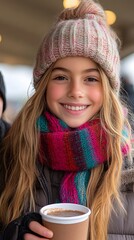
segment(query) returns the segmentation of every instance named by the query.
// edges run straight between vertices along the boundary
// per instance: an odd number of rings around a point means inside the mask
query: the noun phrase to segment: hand
[[[51,231],[43,226],[39,223],[35,221],[31,221],[29,225],[29,229],[37,234],[41,236],[42,237],[38,237],[32,234],[28,233],[27,232],[24,236],[24,240],[47,240],[52,238],[53,236],[53,235],[52,231]]]

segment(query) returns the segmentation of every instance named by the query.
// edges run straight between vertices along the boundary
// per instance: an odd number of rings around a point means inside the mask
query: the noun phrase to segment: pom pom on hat
[[[99,4],[94,2],[91,0],[83,0],[77,8],[66,9],[62,11],[55,25],[44,39],[38,51],[35,65],[33,74],[34,80],[34,86],[38,83],[46,71],[51,65],[53,63],[57,61],[58,59],[63,58],[70,56],[81,56],[88,57],[100,65],[108,77],[113,88],[118,94],[120,86],[120,79],[119,75],[120,69],[120,59],[118,50],[117,39],[116,35],[110,28],[107,24],[106,19],[105,13],[103,9]]]

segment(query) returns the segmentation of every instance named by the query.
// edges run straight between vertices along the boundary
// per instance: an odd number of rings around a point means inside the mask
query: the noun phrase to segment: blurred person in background
[[[134,133],[134,86],[130,80],[130,77],[124,74],[124,75],[121,76],[121,97],[123,101],[124,102],[125,102],[126,107],[129,111],[127,112],[129,113],[128,116],[130,124],[131,124],[132,130]]]
[[[10,127],[10,125],[6,120],[4,116],[4,113],[6,109],[6,92],[5,85],[2,73],[0,71],[0,142],[5,135],[9,129]]]
[[[127,103],[128,106],[133,113],[134,113],[134,86],[131,82],[128,76],[126,75],[125,75],[121,77],[122,87],[122,91],[121,91],[123,98]]]

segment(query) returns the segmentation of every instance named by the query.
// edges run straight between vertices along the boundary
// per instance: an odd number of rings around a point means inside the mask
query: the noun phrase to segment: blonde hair
[[[1,148],[2,154],[6,172],[5,181],[6,185],[1,197],[0,198],[0,207],[2,206],[3,211],[0,211],[0,219],[4,224],[8,224],[12,220],[18,217],[22,213],[25,206],[25,200],[29,200],[29,211],[35,208],[34,196],[33,193],[35,180],[38,174],[36,168],[36,161],[38,149],[38,136],[36,128],[36,121],[37,119],[45,109],[46,104],[45,93],[50,73],[52,66],[46,73],[42,80],[35,86],[36,90],[33,96],[27,101],[25,105],[20,112],[18,116],[14,122],[8,134],[3,141]],[[8,159],[10,157],[10,164],[9,166]],[[3,212],[6,211],[6,214]]]
[[[38,174],[36,167],[36,161],[38,150],[38,134],[36,128],[36,121],[37,119],[45,109],[46,105],[46,100],[45,98],[48,80],[51,72],[52,66],[39,83],[35,86],[36,90],[35,94],[28,100],[10,129],[9,133],[3,142],[2,148],[3,159],[5,163],[6,173],[6,179],[5,177],[6,184],[5,188],[0,199],[0,209],[4,209],[0,213],[0,221],[5,224],[7,224],[12,220],[20,216],[24,209],[26,200],[29,204],[29,210],[35,210],[34,188],[34,184]],[[100,70],[100,75],[101,73],[104,98],[104,102],[100,114],[101,121],[108,134],[109,141],[108,152],[109,159],[107,169],[102,165],[92,170],[90,179],[87,190],[87,204],[91,209],[92,213],[90,217],[90,240],[94,240],[98,239],[105,240],[107,239],[107,230],[112,204],[114,198],[120,202],[120,198],[118,193],[119,187],[122,163],[121,143],[122,137],[122,131],[124,123],[124,117],[121,104],[117,95],[112,88],[106,76],[102,70]],[[8,167],[8,158],[12,159],[10,164]]]
[[[110,216],[111,210],[114,209],[113,205],[113,201],[117,200],[120,208],[124,209],[120,198],[119,191],[121,172],[123,160],[121,149],[121,143],[124,138],[122,135],[122,131],[125,123],[129,131],[129,133],[131,136],[130,125],[127,120],[124,116],[123,109],[121,102],[118,95],[115,92],[110,85],[110,83],[104,72],[100,68],[101,79],[102,77],[103,94],[104,98],[103,99],[103,106],[100,113],[100,117],[103,127],[107,131],[109,144],[107,149],[107,153],[108,159],[107,166],[102,165],[92,170],[90,179],[87,190],[87,204],[91,209],[92,213],[90,217],[90,239],[94,240],[98,239],[105,240],[107,239],[107,232]],[[123,141],[127,141],[128,144],[130,144],[130,139],[126,139]]]

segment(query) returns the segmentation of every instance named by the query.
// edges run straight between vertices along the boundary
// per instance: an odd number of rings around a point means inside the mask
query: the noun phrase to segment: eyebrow
[[[57,71],[59,70],[64,71],[69,73],[70,71],[71,70],[61,67],[54,67],[52,71],[52,72]],[[86,69],[82,71],[83,73],[94,72],[96,72],[94,71],[98,72],[100,71],[96,68],[88,68],[90,69]]]

